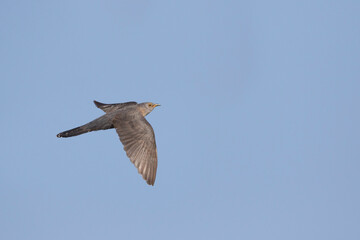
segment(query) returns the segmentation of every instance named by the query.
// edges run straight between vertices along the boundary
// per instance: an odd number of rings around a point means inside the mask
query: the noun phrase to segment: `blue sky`
[[[360,160],[360,93],[360,3],[356,1],[199,1],[6,1],[0,1],[0,104],[1,108],[0,199],[0,239],[8,239],[235,239],[360,239],[359,175]],[[92,99],[107,103],[133,101],[150,101],[162,104],[147,117],[155,130],[159,161],[157,179],[154,187],[148,186],[126,156],[115,130],[95,132],[68,139],[56,139],[57,133],[83,124],[103,114],[93,105]]]

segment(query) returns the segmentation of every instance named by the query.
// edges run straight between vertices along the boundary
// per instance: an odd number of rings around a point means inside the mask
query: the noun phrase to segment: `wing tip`
[[[138,171],[141,176],[142,174],[143,179],[145,180],[148,185],[154,186],[155,180],[155,176],[153,176],[150,174],[143,173],[139,171]]]
[[[99,102],[95,100],[93,100],[93,101],[96,106],[96,107],[101,108],[101,106],[106,105],[103,103]]]
[[[148,180],[145,179],[148,185],[153,186],[154,186],[155,181],[150,180],[152,179]]]

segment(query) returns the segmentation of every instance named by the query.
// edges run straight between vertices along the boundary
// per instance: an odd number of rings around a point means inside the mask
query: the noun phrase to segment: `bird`
[[[104,130],[115,128],[126,153],[128,157],[138,170],[138,172],[149,185],[154,185],[157,171],[157,150],[154,131],[151,125],[145,118],[154,108],[161,105],[150,102],[138,103],[134,101],[122,103],[105,104],[94,100],[94,105],[105,112],[105,114],[98,118],[86,124],[57,134],[57,138],[64,138],[76,136],[93,131]]]

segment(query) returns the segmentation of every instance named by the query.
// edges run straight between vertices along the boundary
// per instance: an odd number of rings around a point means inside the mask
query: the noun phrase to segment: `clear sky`
[[[273,239],[279,240],[360,239],[360,126],[360,1],[354,1],[155,1],[142,0],[66,1],[19,1],[1,0],[0,5],[0,105],[1,109],[0,194],[0,240],[33,239],[39,240],[86,239]],[[55,138],[57,133],[87,123],[103,113],[93,105],[92,99],[107,103],[133,101],[150,101],[162,104],[146,117],[155,130],[158,149],[158,172],[155,187],[148,186],[126,156],[115,130],[100,131],[66,139]]]

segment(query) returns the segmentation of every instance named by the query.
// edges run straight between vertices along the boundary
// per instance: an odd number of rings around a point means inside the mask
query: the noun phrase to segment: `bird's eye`
[[[148,104],[149,107],[153,106],[151,105],[153,104]]]

